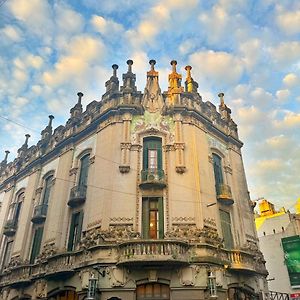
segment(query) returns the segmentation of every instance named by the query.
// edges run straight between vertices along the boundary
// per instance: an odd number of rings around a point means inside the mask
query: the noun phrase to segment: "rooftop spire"
[[[128,69],[127,73],[123,74],[123,85],[121,88],[121,92],[125,92],[127,94],[138,91],[135,85],[136,77],[136,75],[132,73],[132,68],[133,62],[130,58],[129,60],[127,60]]]
[[[224,93],[222,92],[218,94],[218,96],[220,99],[219,111],[221,115],[222,118],[227,120],[228,121],[232,120],[231,119],[231,109],[225,104],[224,97]]]
[[[198,84],[199,83],[195,82],[191,76],[191,71],[192,67],[189,65],[185,67],[186,72],[187,70],[187,75],[185,83],[186,91],[187,92],[197,92]]]
[[[111,76],[116,77],[117,77],[117,73],[118,65],[117,64],[113,64],[112,67],[113,71],[113,75]]]
[[[218,95],[218,96],[220,99],[220,105],[221,107],[225,107],[224,97],[224,93],[222,92],[221,91]]]
[[[159,111],[163,106],[164,102],[161,94],[161,90],[159,86],[158,80],[158,76],[159,74],[154,68],[156,62],[153,58],[149,61],[150,67],[150,71],[147,72],[147,81],[142,101],[142,104],[145,109],[152,113]]]
[[[49,117],[49,120],[48,127],[52,127],[52,122],[54,118],[54,116],[52,115],[47,116]]]
[[[181,86],[181,81],[182,77],[181,75],[177,73],[176,68],[177,62],[176,60],[172,60],[170,63],[172,67],[172,73],[169,74],[169,83],[168,92],[169,104],[174,105],[178,100],[179,94],[183,92],[183,88]]]
[[[28,147],[28,142],[30,135],[31,134],[25,134],[25,139],[24,146]]]
[[[4,161],[7,162],[7,159],[10,152],[11,151],[7,150],[5,152],[5,156]]]
[[[133,62],[130,58],[129,60],[127,60],[128,69],[128,73],[132,73],[132,68]]]
[[[78,92],[77,94],[78,98],[78,100],[77,104],[81,105],[81,100],[84,94],[82,92]]]

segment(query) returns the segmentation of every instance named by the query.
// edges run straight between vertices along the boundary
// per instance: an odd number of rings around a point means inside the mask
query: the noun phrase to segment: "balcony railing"
[[[188,251],[189,247],[187,243],[179,241],[169,240],[136,240],[134,241],[126,242],[119,245],[119,265],[154,265],[185,264],[189,264],[189,256]]]
[[[230,267],[230,269],[239,271],[250,272],[256,272],[254,264],[253,256],[248,253],[244,252],[242,252],[239,250],[232,250],[228,252],[228,257],[231,264]]]
[[[75,207],[84,203],[86,199],[86,195],[87,187],[86,185],[77,185],[72,188],[70,192],[70,197],[68,203],[69,206],[71,207]]]
[[[39,224],[45,221],[47,213],[48,205],[46,204],[40,204],[42,205],[37,205],[34,209],[33,217],[32,217],[31,221],[34,223]]]
[[[17,229],[17,223],[14,219],[11,219],[7,220],[7,221],[4,226],[3,234],[7,236],[9,236],[9,237],[14,235]]]
[[[162,188],[166,187],[166,183],[164,171],[159,169],[146,169],[141,171],[141,180],[140,187],[144,189],[150,188],[154,187],[162,189]]]
[[[218,184],[217,186],[216,184],[217,199],[222,203],[226,205],[232,205],[234,202],[234,200],[233,200],[230,186],[229,186],[225,184]]]

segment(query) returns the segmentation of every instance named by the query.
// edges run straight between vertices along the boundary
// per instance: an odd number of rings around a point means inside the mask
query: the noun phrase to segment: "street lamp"
[[[89,279],[88,290],[88,294],[86,299],[89,300],[95,300],[96,298],[97,280],[98,282],[97,278],[95,278],[93,273],[91,273],[91,275]]]
[[[217,295],[216,278],[215,274],[211,271],[209,271],[208,279],[208,283],[210,295],[210,298],[215,298],[219,297]]]

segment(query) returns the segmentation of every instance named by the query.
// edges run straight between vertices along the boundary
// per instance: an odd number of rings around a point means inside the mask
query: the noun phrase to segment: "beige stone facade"
[[[0,299],[83,299],[87,296],[89,279],[97,278],[96,298],[101,299],[204,299],[217,297],[221,299],[246,299],[259,298],[267,291],[265,278],[267,274],[258,245],[241,153],[242,142],[238,138],[237,127],[230,115],[231,111],[224,102],[224,94],[219,94],[221,104],[218,111],[212,103],[203,101],[197,90],[198,85],[191,77],[191,67],[187,67],[185,88],[181,87],[181,75],[176,72],[176,61],[172,61],[172,71],[169,77],[169,88],[167,92],[161,93],[158,81],[158,72],[154,70],[155,61],[150,61],[151,69],[147,74],[147,83],[144,93],[137,91],[132,66],[133,62],[128,60],[128,73],[123,74],[123,84],[120,88],[117,73],[118,66],[113,65],[113,75],[105,84],[107,90],[100,101],[92,101],[83,112],[81,103],[82,93],[78,93],[78,102],[71,110],[71,116],[65,125],[52,130],[52,116],[37,145],[28,147],[28,137],[18,152],[18,157],[8,164],[6,157],[1,164],[0,183],[0,197],[2,204],[0,213],[1,247]]]

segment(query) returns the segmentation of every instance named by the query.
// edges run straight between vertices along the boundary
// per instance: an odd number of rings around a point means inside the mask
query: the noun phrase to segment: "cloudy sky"
[[[243,153],[251,198],[265,197],[279,206],[291,207],[300,195],[300,49],[300,0],[263,0],[118,0],[71,0],[67,1],[51,0],[2,0],[0,10],[0,161],[4,155],[4,150],[11,150],[10,159],[14,158],[17,150],[23,142],[25,133],[31,133],[30,144],[36,143],[40,136],[40,132],[48,122],[48,114],[54,114],[54,127],[66,122],[70,107],[76,103],[78,90],[84,93],[84,106],[93,100],[100,100],[104,90],[104,83],[110,76],[112,63],[119,64],[119,74],[126,72],[126,60],[130,58],[134,61],[133,69],[137,76],[138,89],[143,91],[149,59],[156,59],[162,89],[167,90],[167,75],[170,71],[170,59],[176,59],[181,73],[185,75],[184,67],[188,64],[193,66],[192,75],[199,84],[199,91],[203,99],[218,104],[217,92],[224,91],[227,104],[231,107],[234,120],[238,123],[241,140],[245,143]]]

